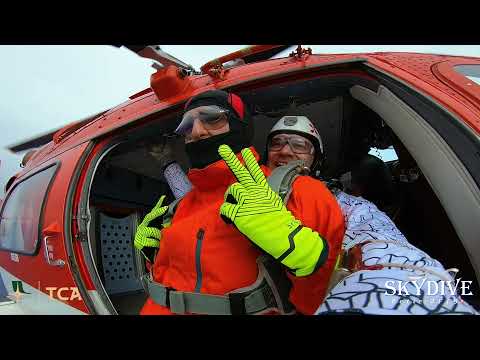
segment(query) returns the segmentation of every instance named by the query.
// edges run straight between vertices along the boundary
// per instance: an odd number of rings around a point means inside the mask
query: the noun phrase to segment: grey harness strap
[[[284,314],[293,313],[294,310],[284,305],[279,294],[272,285],[272,280],[265,268],[265,263],[268,262],[267,257],[260,257],[256,260],[259,266],[259,274],[255,283],[250,286],[235,290],[225,295],[214,295],[199,293],[178,291],[174,289],[168,288],[159,283],[154,282],[151,278],[147,277],[143,279],[147,285],[151,299],[157,304],[168,307],[173,313],[178,314],[193,313],[198,314],[221,315],[240,315],[261,314],[276,310]]]
[[[178,205],[181,200],[182,200],[183,196],[177,199],[176,199],[169,204],[167,212],[164,214],[163,219],[163,223],[170,223],[172,219]]]
[[[305,164],[303,160],[297,160],[287,163],[289,164],[275,168],[267,179],[267,181],[270,186],[283,200],[286,205],[289,199],[292,189],[292,184],[296,177],[306,172]]]
[[[231,315],[229,299],[225,296],[219,296],[197,293],[176,291],[165,287],[159,283],[154,282],[150,279],[146,279],[147,284],[150,296],[156,304],[169,307],[172,312],[176,314],[194,313],[201,314],[224,315]]]

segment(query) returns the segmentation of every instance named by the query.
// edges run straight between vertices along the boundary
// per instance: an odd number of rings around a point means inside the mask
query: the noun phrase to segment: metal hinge
[[[298,59],[306,58],[307,56],[312,55],[312,49],[310,48],[305,49],[300,45],[298,45],[297,49],[288,55],[291,57]]]
[[[91,219],[91,216],[87,213],[86,208],[80,208],[78,212],[79,216],[73,216],[73,219],[77,221],[79,229],[79,232],[76,238],[82,242],[86,242],[88,239],[87,232],[88,234],[88,225]]]

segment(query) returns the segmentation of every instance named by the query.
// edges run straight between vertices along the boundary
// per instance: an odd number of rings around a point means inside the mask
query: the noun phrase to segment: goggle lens
[[[287,136],[281,135],[283,136],[276,136],[271,139],[269,146],[269,150],[274,151],[278,151],[282,150],[285,145],[288,144],[293,152],[297,154],[313,154],[314,149],[313,145],[309,140],[304,138],[300,136]]]
[[[209,130],[215,130],[220,128],[224,126],[227,121],[229,111],[220,107],[215,105],[209,106],[201,106],[197,108],[192,109],[183,115],[182,120],[180,124],[175,131],[176,134],[185,136],[191,133],[195,119],[199,119],[205,128]]]

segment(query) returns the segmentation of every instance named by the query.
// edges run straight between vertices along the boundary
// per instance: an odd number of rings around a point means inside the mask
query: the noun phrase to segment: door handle
[[[48,242],[48,238],[54,236],[50,235],[51,236],[48,235],[44,237],[44,253],[46,260],[49,265],[54,266],[62,267],[65,265],[65,261],[61,259],[54,260],[53,257],[53,252],[51,252],[50,246]]]

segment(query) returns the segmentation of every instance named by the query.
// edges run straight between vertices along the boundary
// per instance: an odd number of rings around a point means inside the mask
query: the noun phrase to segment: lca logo
[[[22,294],[31,294],[27,292],[23,290],[23,282],[21,281],[12,281],[12,286],[13,292],[18,292]]]
[[[82,300],[79,291],[77,287],[46,287],[45,289],[49,294],[50,299],[57,299],[63,301]],[[18,302],[26,295],[31,295],[24,290],[23,283],[22,281],[12,281],[12,285],[13,293],[9,293],[9,297],[15,299],[16,302]],[[38,288],[40,291],[40,282]]]
[[[81,301],[82,299],[80,295],[79,291],[77,287],[46,287],[45,290],[49,292],[49,297],[52,299],[57,299],[63,301],[68,301],[77,300]]]
[[[13,293],[8,295],[10,296],[8,297],[12,298],[17,302],[18,302],[22,299],[24,295],[28,295],[31,293],[26,292],[23,288],[23,282],[21,281],[12,281],[12,285]]]

